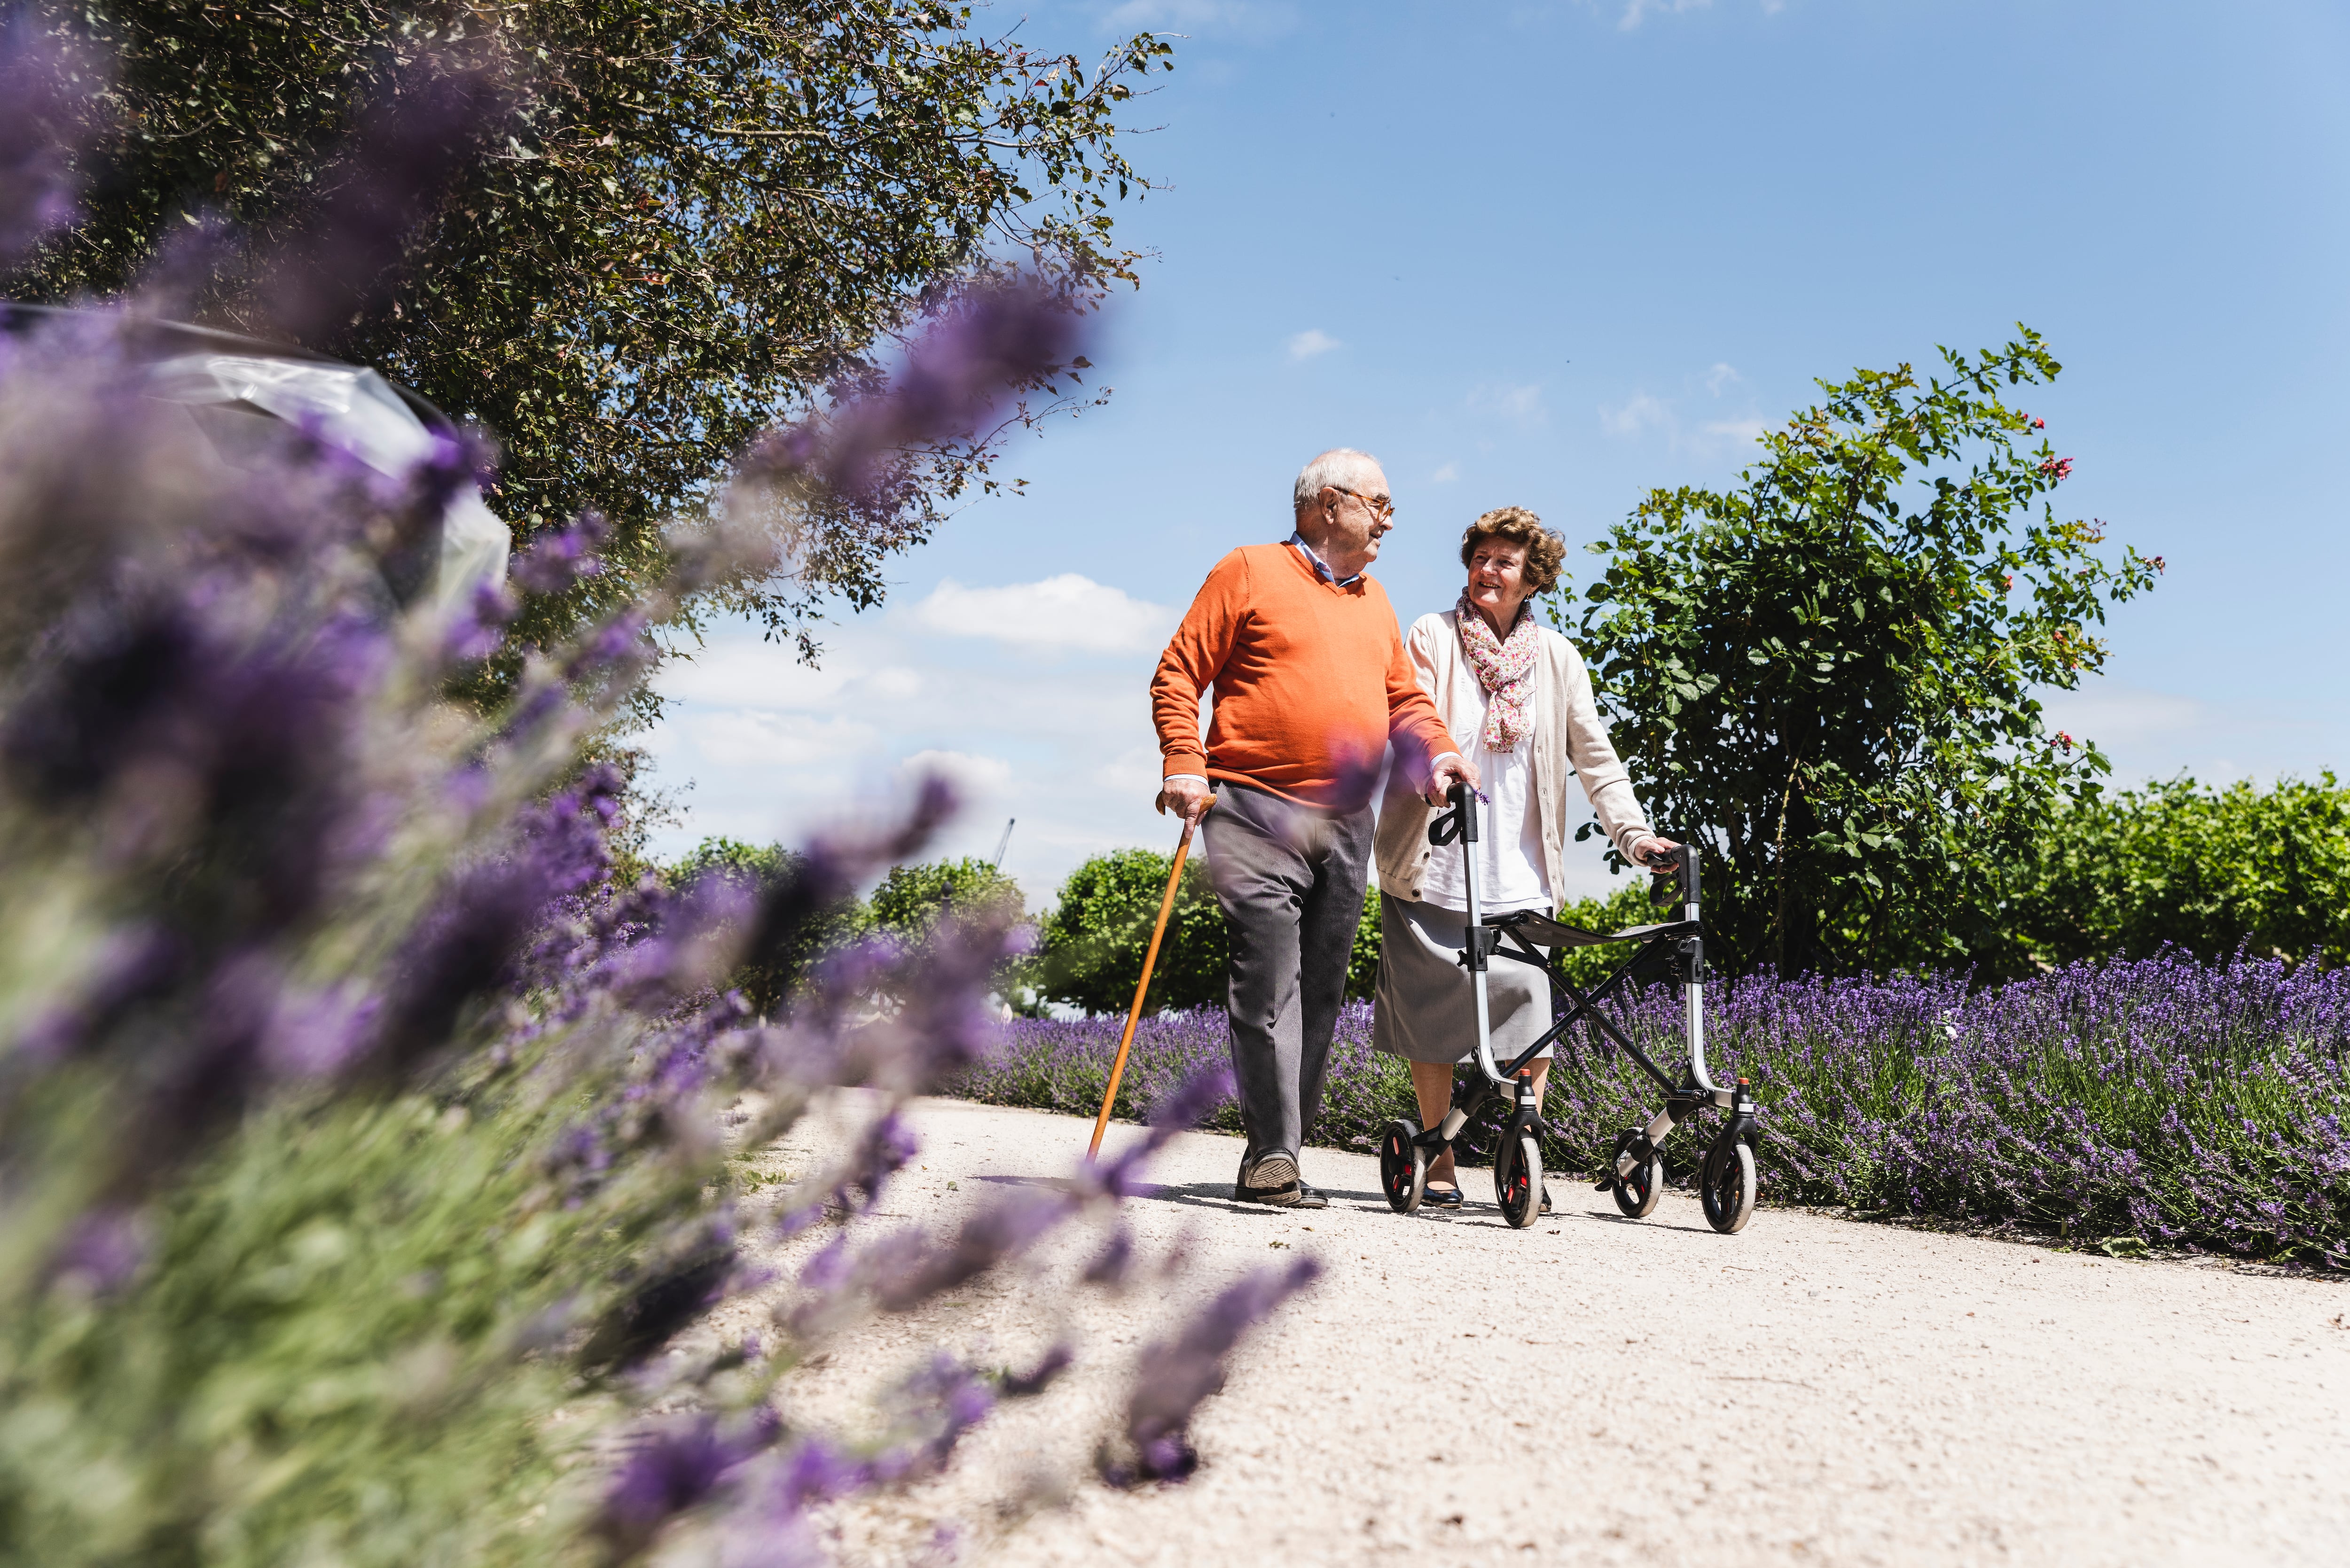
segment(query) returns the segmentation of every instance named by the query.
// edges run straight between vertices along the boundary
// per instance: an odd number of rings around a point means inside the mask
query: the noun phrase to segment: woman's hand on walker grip
[[[1456,781],[1465,784],[1472,792],[1478,789],[1481,781],[1474,766],[1465,758],[1456,753],[1439,758],[1434,763],[1423,794],[1431,806],[1448,805],[1448,793],[1452,783]]]
[[[1632,857],[1638,863],[1654,872],[1661,869],[1658,863],[1660,857],[1667,857],[1680,846],[1677,842],[1652,835],[1646,836],[1636,841],[1632,847]]]

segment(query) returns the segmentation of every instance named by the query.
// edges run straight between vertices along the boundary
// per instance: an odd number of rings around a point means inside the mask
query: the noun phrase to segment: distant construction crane
[[[1016,817],[1008,819],[991,864],[993,869],[1000,869],[1014,827],[1016,824]]]

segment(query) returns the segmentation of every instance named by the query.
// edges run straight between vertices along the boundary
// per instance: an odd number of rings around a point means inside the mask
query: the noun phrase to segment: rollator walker
[[[1479,837],[1473,790],[1457,782],[1450,791],[1451,808],[1430,821],[1429,840],[1436,848],[1460,844],[1467,898],[1465,943],[1459,961],[1469,971],[1474,1005],[1476,1076],[1458,1089],[1442,1123],[1423,1132],[1406,1117],[1390,1121],[1381,1145],[1381,1179],[1388,1199],[1398,1213],[1413,1214],[1421,1205],[1430,1159],[1455,1141],[1464,1125],[1493,1101],[1512,1107],[1493,1166],[1498,1203],[1512,1228],[1533,1225],[1545,1199],[1539,1139],[1549,1128],[1534,1096],[1531,1064],[1544,1048],[1564,1039],[1579,1022],[1619,1045],[1664,1093],[1664,1106],[1645,1127],[1627,1128],[1616,1138],[1611,1165],[1596,1189],[1612,1190],[1621,1212],[1634,1220],[1650,1216],[1659,1201],[1666,1177],[1659,1147],[1674,1128],[1707,1108],[1726,1111],[1729,1117],[1706,1147],[1699,1176],[1699,1192],[1707,1220],[1719,1232],[1734,1233],[1745,1226],[1756,1200],[1758,1110],[1743,1077],[1731,1087],[1714,1084],[1704,1054],[1704,967],[1698,850],[1687,844],[1652,865],[1652,893],[1662,894],[1677,877],[1680,919],[1603,935],[1567,926],[1529,909],[1488,917],[1481,912],[1473,846]],[[1495,1064],[1490,1034],[1489,962],[1494,955],[1539,967],[1571,1004],[1545,1033],[1505,1065]],[[1637,977],[1669,976],[1681,986],[1688,1062],[1678,1084],[1638,1046],[1601,1004]],[[1569,980],[1556,956],[1571,948],[1638,941],[1638,952],[1586,995]]]

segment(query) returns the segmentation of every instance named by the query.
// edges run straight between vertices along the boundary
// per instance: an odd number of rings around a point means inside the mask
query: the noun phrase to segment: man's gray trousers
[[[1370,805],[1342,814],[1297,805],[1262,790],[1224,781],[1202,826],[1210,879],[1228,921],[1231,1046],[1250,1164],[1271,1152],[1296,1155],[1320,1108],[1327,1061],[1366,889],[1375,826]]]

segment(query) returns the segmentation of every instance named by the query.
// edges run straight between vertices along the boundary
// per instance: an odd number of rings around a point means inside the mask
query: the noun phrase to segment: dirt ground
[[[1649,1220],[1630,1222],[1588,1184],[1553,1181],[1556,1215],[1512,1232],[1492,1205],[1489,1172],[1464,1173],[1471,1206],[1457,1219],[1396,1217],[1378,1196],[1375,1158],[1308,1150],[1305,1175],[1333,1199],[1316,1214],[1243,1209],[1228,1201],[1239,1140],[1193,1133],[1159,1158],[1156,1186],[1125,1207],[1145,1249],[1181,1253],[1181,1269],[1112,1302],[1072,1284],[1098,1237],[1063,1238],[1025,1282],[985,1285],[847,1336],[816,1371],[808,1413],[842,1418],[877,1379],[943,1348],[1017,1367],[1072,1333],[1094,1353],[1045,1397],[1006,1409],[967,1442],[952,1471],[890,1504],[850,1510],[830,1522],[845,1560],[1066,1564],[1577,1563],[2340,1563],[2350,1556],[2350,1291],[2336,1283],[2169,1262],[2126,1262],[2011,1242],[1928,1233],[1767,1207],[1735,1238],[1711,1232],[1692,1197],[1671,1191]],[[1305,1252],[1322,1262],[1323,1279],[1247,1345],[1195,1427],[1204,1468],[1183,1486],[1115,1493],[1087,1473],[1094,1445],[1118,1408],[1131,1349],[1243,1271]],[[927,1100],[914,1117],[924,1148],[873,1222],[944,1224],[994,1192],[1065,1175],[1085,1145],[1085,1122],[1040,1113]],[[825,1133],[811,1126],[775,1153],[784,1165],[807,1161]],[[731,1305],[714,1332],[755,1328],[764,1306]],[[1109,1150],[1140,1131],[1114,1127]]]

